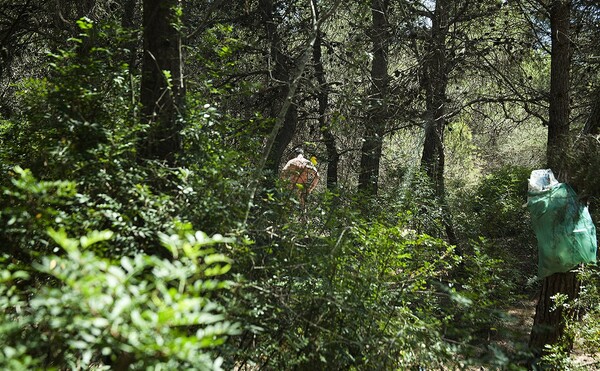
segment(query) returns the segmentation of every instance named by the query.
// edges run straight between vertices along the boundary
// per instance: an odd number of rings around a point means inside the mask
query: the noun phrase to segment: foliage
[[[222,344],[226,337],[237,333],[237,325],[226,320],[223,306],[213,298],[214,293],[230,288],[232,283],[218,279],[230,268],[230,259],[216,252],[210,245],[232,241],[219,236],[209,237],[203,232],[161,235],[161,243],[173,254],[171,259],[141,254],[116,260],[101,258],[88,249],[97,243],[110,240],[113,234],[109,231],[93,231],[78,239],[68,238],[64,231],[49,230],[49,234],[54,244],[61,248],[60,254],[41,257],[30,274],[11,265],[2,270],[0,337],[5,348],[0,355],[0,366],[11,369],[36,367],[77,369],[93,367],[107,369],[104,363],[137,369],[171,369],[183,367],[199,369],[219,369],[222,361],[210,349]],[[41,280],[32,281],[34,272]]]
[[[215,106],[202,100],[198,97],[189,97],[188,126],[183,133],[185,152],[181,160],[187,165],[179,170],[178,193],[176,199],[181,213],[188,216],[189,220],[195,224],[204,226],[205,230],[213,233],[236,229],[244,218],[249,194],[248,187],[252,174],[252,159],[244,156],[243,152],[231,148],[228,141],[240,139],[228,135],[239,123],[221,114]]]
[[[287,84],[310,31],[307,2],[234,2],[220,9],[217,2],[187,2],[178,14],[177,29],[189,36],[185,51],[186,101],[181,120],[183,147],[175,168],[139,157],[137,143],[148,134],[139,111],[140,69],[134,31],[110,23],[118,17],[115,9],[131,10],[126,23],[138,21],[133,8],[97,0],[98,9],[111,10],[110,18],[77,21],[78,36],[60,44],[63,34],[48,35],[53,41],[31,42],[40,50],[56,44],[43,65],[0,94],[3,102],[15,102],[0,121],[0,243],[5,249],[0,262],[0,367],[11,369],[69,368],[242,369],[412,369],[481,367],[515,369],[527,353],[520,338],[529,330],[509,331],[507,308],[527,290],[525,279],[532,274],[535,250],[524,204],[529,169],[514,166],[498,168],[498,164],[535,163],[517,157],[535,148],[518,142],[526,124],[544,133],[548,64],[547,36],[537,37],[524,26],[543,27],[542,10],[522,18],[520,3],[488,1],[469,8],[466,1],[449,8],[455,25],[444,31],[443,52],[448,89],[443,93],[446,128],[446,170],[453,174],[449,195],[450,211],[417,165],[427,101],[422,72],[435,46],[428,2],[395,2],[390,9],[389,95],[384,97],[390,118],[383,144],[395,132],[416,139],[384,150],[380,194],[367,200],[354,192],[358,155],[372,94],[370,68],[375,54],[369,29],[371,10],[366,1],[342,7],[321,28],[323,80],[316,80],[317,68],[308,65],[295,96],[285,97]],[[286,131],[291,143],[310,142],[318,156],[326,132],[339,159],[339,185],[334,194],[317,189],[303,207],[273,179],[250,201],[250,185],[265,179],[256,164],[280,104],[290,97],[293,104],[295,126]],[[579,305],[584,321],[569,323],[569,331],[581,335],[580,349],[598,349],[597,272],[588,270]],[[585,145],[574,156],[574,179],[581,180],[583,195],[594,196],[593,164],[600,158],[595,147]],[[566,349],[556,348],[546,361],[558,367],[572,367]],[[453,222],[459,238],[458,247],[443,241],[447,222]],[[335,2],[314,2],[321,16]],[[72,14],[84,3],[66,0]],[[574,71],[584,71],[589,62],[581,58]],[[410,152],[409,165],[396,155],[402,151]],[[36,0],[13,10],[39,8]],[[584,106],[574,111],[573,121],[580,121]],[[595,80],[575,93],[593,90]],[[216,232],[247,242],[240,245]],[[214,237],[193,232],[192,225]],[[18,87],[18,96],[3,96]],[[316,115],[318,102],[326,110]],[[320,171],[330,159],[320,159]]]
[[[581,281],[579,294],[574,302],[567,302],[562,298],[558,296],[554,299],[555,306],[562,306],[565,314],[565,333],[558,343],[547,346],[545,355],[542,357],[541,364],[547,367],[566,370],[585,370],[597,368],[600,363],[600,355],[598,351],[600,347],[600,308],[597,304],[600,300],[600,272],[597,265],[588,265],[578,269],[578,274]],[[573,349],[573,339],[575,340]]]
[[[567,162],[572,170],[570,174],[570,182],[573,186],[582,202],[590,204],[592,213],[597,210],[600,203],[596,195],[600,193],[600,184],[595,170],[596,170],[600,160],[600,143],[597,138],[591,135],[584,135],[577,139],[576,145],[568,152]]]
[[[93,189],[93,181],[78,187],[74,181],[38,181],[30,171],[16,167],[12,173],[12,187],[4,187],[0,198],[4,207],[0,212],[2,241],[13,253],[22,258],[48,252],[51,247],[45,232],[48,227],[63,228],[73,234],[83,234],[90,230],[108,228],[114,231],[113,245],[109,248],[101,244],[93,248],[114,257],[143,250],[150,251],[157,249],[157,231],[165,230],[171,226],[173,220],[169,215],[174,212],[174,205],[170,196],[155,194],[148,187],[132,181],[141,181],[135,173],[128,176],[121,172],[116,174],[100,173],[96,182],[103,178],[111,180],[123,174],[121,186],[103,190]],[[79,193],[81,187],[87,192]]]
[[[454,319],[455,326],[451,326],[447,331],[449,337],[467,341],[470,346],[465,352],[473,363],[505,369],[520,369],[522,364],[526,363],[530,356],[525,336],[527,329],[516,327],[520,319],[508,313],[508,309],[522,305],[526,292],[521,285],[522,278],[513,276],[519,271],[513,267],[512,262],[495,257],[493,253],[496,247],[494,243],[482,238],[480,241],[472,241],[469,247],[469,255],[464,259],[459,271],[452,282],[452,288],[460,293],[467,306],[468,310],[457,313],[450,312]]]
[[[244,319],[258,329],[243,336],[239,346],[247,353],[238,354],[239,363],[275,369],[294,367],[305,368],[402,368],[421,364],[440,365],[450,361],[453,347],[444,342],[439,331],[443,319],[437,318],[433,311],[439,299],[433,282],[442,278],[456,261],[452,248],[440,240],[405,229],[401,226],[370,225],[356,222],[345,228],[339,227],[329,235],[324,236],[314,216],[324,210],[316,210],[305,226],[289,221],[280,229],[272,230],[273,237],[262,253],[262,267],[244,289],[244,301],[261,303]],[[342,217],[347,214],[345,210],[338,213]]]
[[[25,170],[17,166],[11,174],[14,176],[11,180],[14,186],[3,188],[0,197],[3,207],[0,211],[0,219],[3,223],[1,241],[18,259],[24,259],[31,254],[39,252],[46,253],[50,251],[45,234],[47,229],[60,223],[67,218],[66,213],[60,208],[67,205],[75,198],[76,190],[74,183],[65,181],[38,181],[32,174],[30,170]]]
[[[527,215],[527,210],[522,207],[526,201],[528,180],[531,170],[523,167],[506,166],[488,175],[479,183],[474,191],[474,197],[469,199],[472,204],[471,208],[474,212],[472,230],[464,233],[470,237],[483,236],[487,238],[497,238],[509,236],[519,237],[530,232]],[[465,199],[461,193],[456,199]]]
[[[31,169],[24,172],[19,172],[11,190],[5,190],[2,196],[3,205],[15,205],[20,211],[3,210],[2,217],[15,222],[12,228],[6,229],[4,238],[9,246],[37,246],[33,252],[48,246],[44,228],[28,228],[33,224],[65,228],[71,235],[81,235],[90,230],[112,229],[115,233],[112,253],[125,254],[158,247],[156,232],[163,230],[173,221],[169,214],[175,214],[175,206],[168,194],[157,195],[146,180],[153,176],[166,179],[174,178],[176,171],[165,169],[158,164],[139,166],[136,161],[135,143],[142,126],[135,123],[137,107],[130,99],[135,78],[129,75],[127,65],[118,61],[124,50],[102,47],[114,40],[119,45],[121,35],[118,28],[108,26],[98,29],[86,21],[81,21],[82,37],[71,41],[70,48],[49,56],[51,73],[45,78],[27,80],[22,86],[20,113],[7,123],[0,134],[3,142],[1,157],[7,168],[3,178],[4,183],[11,179],[9,165]],[[65,181],[71,191],[69,195],[53,190],[53,179]],[[32,175],[49,181],[37,182]]]
[[[22,86],[20,115],[3,122],[0,135],[3,144],[1,154],[4,176],[0,200],[1,240],[11,257],[3,257],[3,278],[0,328],[5,349],[0,364],[9,368],[77,368],[100,367],[104,363],[119,367],[171,369],[175,368],[218,369],[221,362],[210,349],[221,344],[227,336],[236,333],[236,326],[224,319],[226,309],[216,295],[232,285],[217,278],[229,270],[229,260],[210,245],[232,241],[216,236],[210,238],[199,232],[194,235],[186,221],[205,221],[205,230],[215,234],[224,219],[235,221],[222,205],[237,182],[222,179],[216,184],[210,184],[210,179],[219,179],[221,167],[234,168],[225,158],[237,159],[234,151],[221,151],[215,133],[203,133],[196,143],[204,143],[198,152],[190,151],[188,160],[192,165],[204,148],[214,148],[198,167],[171,169],[158,162],[142,162],[136,157],[135,142],[145,127],[136,123],[137,108],[132,91],[137,81],[125,65],[118,63],[120,50],[101,48],[73,39],[73,48],[52,55],[51,74],[48,78],[30,80]],[[104,28],[93,32],[96,43],[118,41],[116,29]],[[215,209],[225,213],[223,219],[211,220],[206,215]],[[203,116],[197,121],[199,128],[210,126],[211,120]],[[172,229],[175,224],[182,231],[169,237],[162,232]],[[95,26],[82,20],[82,30],[91,33]],[[82,239],[70,239],[67,235],[82,235]],[[89,232],[106,229],[112,232]]]
[[[536,268],[536,241],[529,222],[529,215],[527,210],[524,206],[527,200],[527,185],[531,169],[515,166],[506,166],[484,177],[474,189],[464,189],[456,192],[452,199],[452,209],[461,239],[468,241],[479,241],[482,236],[485,242],[481,245],[484,254],[496,259],[503,261],[501,278],[504,282],[521,286],[525,284],[528,277],[534,277]]]
[[[513,287],[506,285],[499,275],[501,263],[480,252],[476,257],[458,257],[453,247],[443,241],[410,228],[411,215],[402,216],[400,208],[395,209],[396,218],[386,216],[394,207],[382,209],[382,215],[358,215],[352,202],[337,197],[333,203],[326,197],[305,212],[299,210],[258,234],[252,250],[252,270],[232,307],[254,308],[249,312],[238,313],[239,321],[248,325],[243,335],[230,345],[235,361],[231,363],[240,367],[274,369],[295,367],[301,369],[409,369],[413,367],[465,367],[470,364],[494,364],[501,368],[515,365],[510,350],[494,348],[487,341],[482,345],[481,338],[496,334],[503,323],[510,320],[499,311],[500,303]],[[466,276],[455,276],[462,265]]]
[[[439,199],[436,195],[430,180],[423,171],[406,168],[400,168],[395,171],[394,176],[399,184],[395,187],[386,190],[374,203],[383,205],[376,208],[371,205],[366,205],[368,211],[375,211],[374,216],[381,218],[387,223],[398,223],[416,231],[436,237],[440,237],[445,235],[443,222],[445,217]]]
[[[69,47],[47,56],[51,74],[44,78],[31,78],[22,82],[19,95],[21,100],[16,121],[7,124],[3,131],[3,143],[8,144],[2,154],[4,161],[24,165],[43,178],[49,177],[83,176],[95,171],[101,171],[118,158],[130,158],[137,127],[132,121],[133,116],[122,112],[136,112],[136,107],[131,105],[132,83],[127,64],[118,62],[126,50],[107,48],[112,39],[118,43],[122,37],[118,28],[107,26],[101,28],[93,27],[91,23],[80,21],[79,25],[82,33],[80,38],[70,40]],[[96,164],[92,159],[100,159]]]
[[[239,152],[227,147],[222,134],[230,123],[220,115],[212,105],[192,95],[189,104],[189,122],[183,134],[186,152],[181,161],[188,166],[172,169],[156,161],[142,161],[137,157],[136,144],[147,128],[137,122],[138,108],[134,98],[138,78],[130,73],[129,65],[117,62],[128,55],[127,50],[106,48],[108,44],[122,45],[127,39],[118,26],[97,26],[81,20],[82,39],[73,40],[70,48],[50,56],[52,73],[46,78],[29,80],[22,85],[20,114],[0,127],[0,141],[5,144],[0,151],[4,166],[4,182],[12,178],[11,164],[32,170],[12,188],[2,195],[3,204],[21,208],[20,216],[7,209],[1,217],[8,221],[5,239],[19,239],[25,245],[47,245],[44,228],[30,228],[32,223],[66,229],[72,235],[86,234],[89,230],[111,229],[115,234],[109,254],[130,254],[141,251],[159,251],[157,232],[166,230],[175,219],[189,221],[210,233],[224,232],[236,228],[242,219],[247,197],[244,180],[249,170]],[[45,179],[65,179],[72,192],[69,196],[52,191],[52,183],[36,182],[30,174]],[[29,188],[27,181],[42,188],[46,198],[39,197],[37,189]],[[31,233],[39,233],[38,237],[32,239]]]

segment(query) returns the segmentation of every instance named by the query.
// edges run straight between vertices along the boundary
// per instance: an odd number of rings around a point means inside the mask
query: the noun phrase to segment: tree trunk
[[[182,128],[183,106],[185,93],[183,75],[183,62],[180,33],[174,25],[178,22],[174,9],[180,5],[180,0],[143,0],[143,55],[140,99],[142,106],[143,119],[149,126],[145,136],[140,143],[140,155],[144,158],[164,161],[171,166],[175,164],[176,156],[181,151],[181,143],[180,132]]]
[[[317,94],[319,120],[319,126],[327,151],[327,177],[326,181],[328,190],[333,190],[337,187],[338,179],[339,154],[337,150],[335,138],[330,127],[330,122],[327,117],[327,112],[329,108],[329,89],[327,83],[325,72],[322,60],[322,53],[321,49],[323,36],[321,31],[318,30],[313,49],[313,60],[315,64],[315,76],[319,86]]]
[[[596,136],[596,135],[600,134],[600,91],[597,91],[595,95],[595,100],[592,107],[591,112],[586,121],[582,134],[587,135],[592,135]]]
[[[260,0],[259,4],[261,17],[265,28],[267,39],[269,43],[269,63],[271,76],[275,81],[274,83],[280,85],[275,91],[272,98],[271,111],[271,116],[276,117],[280,111],[289,95],[291,82],[290,71],[294,69],[294,61],[282,51],[283,46],[277,30],[277,22],[275,18],[275,8],[273,0]],[[282,127],[278,131],[274,140],[272,149],[269,153],[265,170],[269,170],[274,175],[278,173],[282,157],[286,148],[293,138],[297,127],[298,115],[296,106],[293,101],[286,112]],[[274,179],[274,177],[268,177],[268,179]]]
[[[428,176],[432,183],[438,196],[444,192],[444,172],[445,162],[443,142],[446,123],[445,113],[446,95],[446,90],[448,82],[446,52],[446,38],[448,30],[448,19],[447,0],[441,0],[436,3],[431,29],[431,36],[423,73],[423,83],[426,94],[426,109],[425,138],[421,162],[421,166]]]
[[[569,99],[570,77],[570,43],[569,36],[570,0],[556,0],[551,3],[550,10],[551,32],[552,32],[550,102],[549,114],[547,158],[548,165],[557,175],[558,180],[565,183],[568,179],[568,171],[565,167],[565,159],[569,141],[569,116],[570,110]],[[544,279],[537,307],[530,339],[530,347],[533,352],[539,355],[543,353],[544,345],[557,343],[564,331],[563,312],[561,307],[552,312],[553,302],[552,298],[556,293],[566,294],[570,301],[576,298],[579,290],[579,283],[576,273],[568,272],[554,274]],[[572,346],[572,339],[565,339],[571,343]]]
[[[565,273],[556,273],[544,279],[542,285],[539,299],[536,308],[536,313],[534,319],[534,324],[531,333],[529,344],[530,349],[537,355],[543,354],[545,344],[556,344],[564,333],[565,324],[563,316],[567,315],[560,306],[553,311],[554,303],[552,297],[558,294],[563,294],[567,295],[569,301],[574,300],[577,296],[579,289],[579,281],[575,272],[567,272]],[[572,339],[566,339],[568,343],[568,347],[572,346]]]
[[[378,189],[379,170],[382,151],[382,146],[388,115],[387,101],[389,88],[388,59],[390,35],[389,34],[388,11],[389,0],[372,0],[371,4],[373,24],[371,35],[373,46],[373,59],[371,67],[372,88],[371,93],[369,122],[365,124],[365,133],[361,153],[360,170],[358,184],[358,189],[368,196],[376,196]]]
[[[275,144],[277,136],[285,125],[286,118],[288,114],[297,90],[300,84],[300,79],[304,72],[307,63],[314,48],[314,44],[317,37],[318,31],[321,23],[332,15],[339,5],[340,1],[335,2],[330,11],[320,19],[317,20],[315,0],[311,1],[312,15],[312,33],[307,41],[305,50],[298,59],[295,68],[291,69],[289,83],[287,86],[287,93],[283,100],[281,107],[275,118],[275,122],[270,134],[267,136],[265,146],[257,168],[257,175],[259,175],[265,168],[268,161],[272,156],[271,152]],[[251,187],[250,195],[243,225],[247,225],[248,220],[258,186],[258,176],[256,176]],[[270,180],[274,183],[274,177]],[[273,5],[267,0],[267,3]]]
[[[449,66],[446,56],[446,40],[449,24],[449,0],[437,0],[432,20],[431,35],[428,52],[424,65],[422,81],[426,94],[426,108],[425,137],[421,163],[421,167],[425,172],[432,183],[436,194],[444,212],[444,225],[449,242],[454,245],[458,243],[453,227],[449,208],[446,201],[444,175],[445,164],[444,141],[444,132],[446,124],[446,109]]]
[[[569,31],[570,21],[570,0],[554,0],[551,4],[550,11],[551,33],[552,31],[550,97],[548,131],[547,150],[547,157],[548,165],[562,182],[567,182],[567,169],[564,169],[566,151],[568,150],[570,104],[569,100],[570,80],[570,35]]]

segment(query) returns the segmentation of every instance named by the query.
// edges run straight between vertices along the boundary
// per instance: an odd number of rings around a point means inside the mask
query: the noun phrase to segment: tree
[[[444,158],[443,136],[446,125],[446,90],[448,83],[448,62],[446,58],[446,40],[449,24],[449,4],[444,0],[439,0],[434,3],[435,7],[431,20],[431,33],[424,62],[422,76],[422,85],[426,93],[425,138],[421,161],[421,165],[433,183],[437,194],[440,195],[444,193]]]
[[[560,181],[567,182],[569,169],[564,166],[568,148],[570,123],[569,122],[570,103],[569,99],[570,81],[570,59],[571,55],[570,36],[570,21],[571,1],[565,0],[552,0],[548,7],[551,31],[551,66],[547,156],[548,166],[557,174]],[[539,298],[530,339],[530,347],[535,353],[540,354],[546,344],[557,344],[564,332],[564,325],[563,316],[567,314],[561,305],[554,309],[554,299],[557,294],[565,294],[570,301],[575,298],[579,290],[579,282],[575,271],[574,272],[556,273],[544,279]]]
[[[372,50],[373,58],[371,66],[371,78],[372,82],[368,108],[369,112],[365,126],[365,131],[361,154],[358,189],[368,195],[373,196],[377,195],[380,162],[382,153],[382,147],[388,116],[387,104],[389,87],[388,62],[388,56],[390,39],[389,30],[390,26],[388,22],[389,0],[372,0],[371,4],[372,22],[372,28],[370,36],[373,47]]]
[[[10,100],[14,97],[15,88],[14,83],[28,76],[36,76],[43,73],[47,67],[43,58],[47,50],[53,50],[64,46],[63,41],[70,37],[78,38],[81,31],[77,25],[76,20],[86,17],[95,22],[102,14],[106,19],[110,11],[94,0],[77,1],[73,0],[60,0],[53,2],[44,2],[36,0],[19,1],[15,0],[3,0],[0,5],[0,87],[0,114],[8,116],[12,113],[15,102]],[[82,41],[86,46],[89,42],[89,38]],[[86,48],[80,48],[80,52]]]
[[[266,56],[269,60],[271,83],[274,83],[274,91],[271,99],[270,116],[275,117],[281,112],[282,107],[286,105],[286,99],[293,100],[286,110],[282,124],[277,133],[271,150],[268,154],[267,165],[266,169],[277,175],[284,151],[294,136],[298,121],[298,114],[295,94],[290,94],[290,86],[294,77],[289,74],[293,70],[297,62],[294,58],[285,53],[284,42],[279,34],[278,27],[280,23],[278,11],[273,0],[260,0],[259,6],[262,22],[265,28],[265,32],[268,43],[269,54]]]
[[[139,150],[142,158],[161,160],[170,165],[175,165],[176,157],[181,148],[180,132],[182,128],[182,119],[184,115],[184,108],[185,88],[183,74],[184,62],[182,52],[182,42],[179,28],[180,24],[179,15],[181,0],[143,0],[143,56],[140,99],[142,106],[143,121],[150,127],[141,142]]]
[[[328,117],[330,105],[329,99],[330,89],[327,83],[327,79],[322,56],[322,50],[324,38],[323,31],[319,28],[313,49],[314,73],[318,84],[318,88],[316,93],[318,104],[318,118],[319,126],[327,152],[327,176],[326,180],[328,189],[332,190],[336,188],[338,183],[338,169],[340,156],[337,149],[336,140],[331,128],[331,119]],[[315,7],[317,19],[319,16],[318,8]]]
[[[421,166],[428,176],[433,185],[436,195],[439,199],[445,214],[443,223],[450,243],[454,244],[458,243],[451,220],[450,212],[446,201],[444,179],[445,160],[444,145],[444,133],[447,123],[447,90],[452,61],[447,60],[447,37],[450,25],[450,2],[446,0],[437,0],[431,18],[431,28],[422,69],[422,86],[425,91],[425,136],[421,161]]]
[[[512,58],[521,50],[522,36],[515,28],[515,23],[510,14],[510,7],[507,2],[485,1],[477,2],[438,0],[434,2],[412,2],[411,12],[417,16],[417,22],[412,27],[415,54],[419,62],[420,96],[424,101],[421,115],[424,135],[420,166],[429,179],[443,214],[442,223],[449,241],[454,244],[459,242],[454,229],[451,210],[447,200],[446,178],[447,156],[447,132],[452,130],[453,123],[468,124],[473,131],[484,131],[487,123],[496,123],[512,113],[512,109],[507,109],[505,105],[513,105],[525,95],[513,93],[511,78],[505,78],[515,70],[519,58]],[[511,123],[519,118],[507,117]],[[486,111],[495,113],[487,117]]]
[[[575,118],[582,114],[585,123],[582,134],[596,135],[600,133],[600,89],[598,85],[598,64],[590,63],[600,48],[600,31],[597,20],[600,13],[600,6],[595,2],[587,0],[581,0],[576,2],[571,14],[572,34],[571,38],[577,47],[573,52],[573,59],[571,75],[572,98],[577,102],[588,102],[581,106],[581,111],[572,112]]]

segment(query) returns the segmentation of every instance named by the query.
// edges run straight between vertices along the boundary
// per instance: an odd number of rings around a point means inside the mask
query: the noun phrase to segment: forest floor
[[[535,309],[537,302],[533,299],[523,299],[507,310],[507,313],[513,320],[507,323],[507,327],[512,333],[516,335],[516,339],[519,343],[528,344],[530,331],[533,325],[533,321],[535,313]]]
[[[500,348],[505,350],[510,353],[515,354],[521,349],[526,349],[534,319],[537,301],[537,298],[524,298],[511,307],[506,310],[509,319],[505,323],[505,336],[499,336],[495,343]],[[582,351],[578,346],[576,338],[574,348],[571,355],[574,365],[577,369],[595,371],[600,371],[600,365],[598,361],[600,358],[600,351],[594,357]]]
[[[491,340],[491,344],[500,349],[511,357],[523,357],[523,362],[527,363],[526,355],[528,344],[530,331],[532,327],[536,304],[538,302],[534,299],[524,297],[509,307],[504,309],[505,316],[497,330],[496,334]]]

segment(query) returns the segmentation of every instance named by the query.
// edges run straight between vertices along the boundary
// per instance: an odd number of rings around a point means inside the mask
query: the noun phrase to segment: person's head
[[[299,147],[296,147],[294,150],[294,152],[296,156],[303,155],[304,153],[303,149]]]

